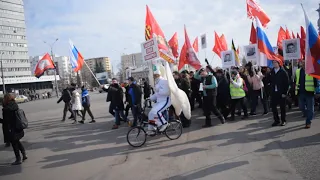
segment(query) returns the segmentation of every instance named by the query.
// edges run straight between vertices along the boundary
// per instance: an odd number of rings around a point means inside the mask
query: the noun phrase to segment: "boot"
[[[15,162],[14,162],[10,165],[14,165],[12,166],[16,165],[20,165],[22,163],[21,158],[22,157],[17,157]]]
[[[22,161],[24,161],[28,159],[28,158],[25,152],[23,152],[22,155]]]

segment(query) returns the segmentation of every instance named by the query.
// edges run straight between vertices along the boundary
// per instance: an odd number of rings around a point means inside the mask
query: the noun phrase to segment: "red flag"
[[[270,19],[261,7],[253,0],[247,0],[247,14],[248,18],[253,19],[257,16],[260,21],[263,27],[266,27],[269,22],[270,22]]]
[[[193,43],[193,47],[196,53],[200,52],[199,51],[198,44],[198,37],[196,37]]]
[[[177,32],[175,32],[173,36],[168,42],[169,45],[172,51],[173,56],[176,58],[178,58],[179,55],[178,50],[178,39]]]
[[[215,31],[215,44],[212,50],[214,52],[221,58],[221,53],[222,49],[221,44],[221,39]]]
[[[156,37],[158,42],[158,46],[160,57],[169,62],[170,63],[174,63],[175,60],[174,59],[173,55],[170,50],[170,47],[166,39],[162,30],[159,25],[155,19],[148,6],[146,6],[146,11],[145,32],[145,39],[148,40],[154,37]]]
[[[45,71],[51,69],[55,69],[55,66],[49,54],[47,53],[46,53],[41,60],[39,60],[35,68],[34,73],[35,77],[39,78],[43,75]]]
[[[290,33],[288,29],[286,27],[286,32],[285,30],[286,34],[286,39],[291,39]]]
[[[297,38],[300,39],[300,36],[298,32],[297,34]]]
[[[201,64],[192,46],[190,42],[190,40],[187,33],[186,27],[184,28],[185,36],[186,53],[187,64],[189,64],[190,65],[196,69],[197,69],[201,68]]]
[[[220,39],[221,47],[222,51],[227,51],[228,49],[227,42],[223,33],[220,37]]]
[[[301,27],[301,32],[300,45],[302,57],[305,58],[305,48],[306,34],[305,30],[304,29],[302,25]]]
[[[256,44],[257,42],[257,35],[256,30],[254,26],[253,21],[252,23],[250,37],[250,43],[252,44]]]
[[[292,30],[292,38],[295,39],[296,38]]]
[[[278,35],[277,44],[278,48],[282,50],[283,49],[282,46],[282,40],[286,39],[286,32],[281,26],[278,33]]]
[[[187,63],[188,65],[187,60],[187,54],[186,43],[184,43],[180,53],[179,62],[178,68],[179,72]]]

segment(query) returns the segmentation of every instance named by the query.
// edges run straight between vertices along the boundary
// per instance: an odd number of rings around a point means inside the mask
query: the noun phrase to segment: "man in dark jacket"
[[[230,101],[230,93],[229,82],[224,73],[222,69],[218,69],[216,72],[217,81],[218,83],[217,96],[217,104],[218,110],[219,108],[221,112],[225,119],[228,115],[229,114],[229,110],[228,106]]]
[[[125,116],[128,117],[129,113],[130,108],[131,110],[130,97],[131,99],[129,92],[130,87],[128,83],[126,81],[123,86],[124,86],[125,90],[125,104],[126,102],[125,111]]]
[[[287,72],[282,68],[281,69],[280,65],[278,61],[273,61],[273,67],[274,67],[270,74],[271,88],[271,105],[273,113],[274,121],[275,122],[271,125],[274,126],[279,126],[277,125],[285,126],[286,124],[286,97],[288,92],[289,84],[289,80]],[[281,120],[282,122],[280,124],[280,119],[278,114],[277,105],[280,105],[281,115]]]
[[[109,106],[109,112],[113,115],[115,116],[115,123],[112,129],[118,129],[118,127],[120,124],[120,117],[122,117],[125,121],[127,120],[125,116],[123,111],[124,111],[123,95],[124,93],[116,78],[113,78],[112,81],[112,86],[111,84],[108,90],[107,102],[111,102]]]
[[[59,103],[62,101],[65,103],[64,106],[63,112],[63,116],[62,121],[65,121],[67,111],[69,111],[71,113],[71,117],[69,118],[73,118],[74,116],[74,114],[72,110],[70,100],[71,102],[71,90],[69,88],[65,88],[62,92],[62,97],[61,95],[60,99],[56,102]]]
[[[151,93],[151,87],[149,83],[143,78],[142,80],[143,82],[143,88],[144,100],[148,99],[150,97]],[[151,101],[149,101],[149,108],[152,108],[151,103]]]
[[[84,124],[86,112],[88,112],[89,116],[91,117],[91,121],[88,123],[95,123],[94,117],[91,111],[90,106],[91,105],[90,102],[90,98],[87,88],[86,90],[84,86],[81,87],[82,93],[82,105],[84,109],[83,108],[82,115],[82,120],[78,122]]]
[[[131,126],[135,127],[137,124],[138,116],[140,112],[141,106],[141,104],[142,92],[140,88],[136,83],[135,79],[133,77],[129,77],[128,80],[129,86],[129,90],[128,92],[130,96],[130,99],[129,104],[131,105],[132,113],[134,118],[133,125]]]
[[[210,116],[212,111],[219,119],[223,125],[225,123],[225,119],[217,108],[216,106],[217,86],[217,82],[215,76],[214,76],[210,74],[203,68],[202,68],[195,74],[195,78],[201,80],[202,80],[203,86],[203,110],[206,117],[206,120],[205,125],[203,125],[204,128],[213,126],[211,124],[211,118]]]
[[[190,81],[191,91],[191,95],[190,100],[191,110],[194,110],[195,101],[197,101],[199,105],[199,108],[202,108],[202,100],[201,95],[199,91],[201,81],[198,80],[194,78],[194,73],[192,70],[189,75],[190,75]]]

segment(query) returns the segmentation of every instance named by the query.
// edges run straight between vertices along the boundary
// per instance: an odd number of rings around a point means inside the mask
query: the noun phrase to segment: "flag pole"
[[[102,85],[100,83],[90,68],[84,60],[84,63],[87,67],[95,79],[99,85],[100,86]]]

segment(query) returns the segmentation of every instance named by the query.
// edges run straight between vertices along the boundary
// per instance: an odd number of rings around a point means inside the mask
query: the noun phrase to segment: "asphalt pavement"
[[[107,94],[91,93],[92,111],[98,123],[88,124],[90,120],[88,114],[86,124],[72,124],[71,120],[61,123],[63,104],[56,104],[57,99],[53,98],[20,104],[20,108],[24,109],[30,122],[26,134],[22,141],[26,148],[29,159],[20,166],[9,166],[14,160],[14,155],[11,148],[6,148],[0,144],[0,180],[59,180],[63,179],[74,180],[187,180],[199,179],[208,180],[216,179],[221,180],[300,180],[304,179],[311,180],[320,180],[320,125],[318,115],[313,122],[311,129],[307,130],[303,129],[304,125],[304,120],[297,109],[289,110],[288,115],[288,124],[284,127],[271,127],[272,121],[272,115],[251,117],[247,120],[241,120],[238,116],[236,121],[221,125],[217,118],[213,118],[214,127],[204,129],[200,128],[204,122],[201,109],[193,112],[191,128],[184,129],[183,135],[177,140],[170,141],[164,136],[151,137],[147,139],[147,143],[142,148],[131,148],[126,141],[126,134],[129,129],[126,124],[121,125],[121,129],[111,130],[113,119],[108,112],[108,104],[105,100]],[[0,141],[4,140],[1,132]]]

